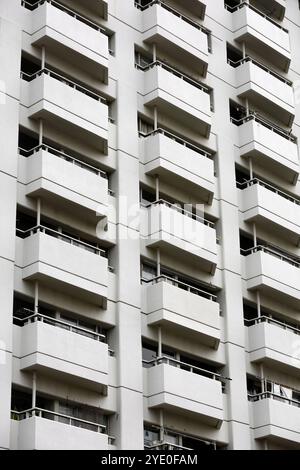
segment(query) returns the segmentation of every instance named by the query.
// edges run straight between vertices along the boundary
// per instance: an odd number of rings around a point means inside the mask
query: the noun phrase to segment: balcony
[[[190,257],[200,262],[199,268],[208,273],[214,274],[217,263],[217,239],[214,224],[177,206],[161,200],[143,209],[142,220],[142,235],[145,239],[146,247],[151,248],[159,248],[163,249],[176,257],[181,256],[186,260]]]
[[[206,86],[201,84],[178,72],[172,68],[160,62],[156,62],[144,69],[145,80],[144,97],[144,106],[156,107],[165,114],[171,116],[177,120],[190,127],[204,136],[209,137],[211,126],[211,112],[210,91]]]
[[[63,60],[67,59],[76,66],[79,66],[94,76],[106,83],[108,82],[108,64],[109,52],[108,37],[103,29],[97,24],[82,16],[72,9],[58,2],[51,0],[44,0],[31,5],[24,2],[24,6],[32,10],[31,17],[32,22],[31,37],[31,46],[46,47],[48,54],[52,52]],[[71,7],[75,6],[73,1]]]
[[[267,121],[253,115],[250,115],[238,122],[240,135],[240,155],[245,158],[250,157],[255,159],[258,165],[276,173],[284,180],[290,183],[296,183],[299,175],[299,163],[297,139],[289,133]]]
[[[178,7],[182,12],[186,11],[188,15],[199,18],[199,19],[204,20],[206,12],[207,4],[207,0],[189,0],[188,2],[185,0],[177,0],[175,1],[176,7]],[[173,3],[174,6],[174,2],[169,2]]]
[[[275,438],[294,443],[300,443],[300,411],[299,402],[287,399],[272,393],[267,392],[252,398],[253,402],[251,405],[253,415],[254,439],[270,439]]]
[[[274,17],[280,21],[284,20],[286,9],[286,0],[260,0],[259,3],[267,10],[265,11],[270,11]]]
[[[244,272],[243,276],[246,282],[247,289],[252,290],[258,290],[263,293],[270,295],[281,302],[287,302],[294,307],[299,308],[300,302],[300,263],[295,260],[269,248],[259,246],[243,252],[244,256],[243,265],[244,263]]]
[[[268,317],[261,317],[249,321],[248,335],[249,341],[249,358],[251,362],[258,363],[264,363],[268,366],[272,367],[279,366],[280,370],[284,370],[288,373],[299,372],[300,366],[299,352],[300,346],[300,330],[282,322]]]
[[[238,42],[246,44],[246,47],[254,50],[259,50],[260,55],[284,71],[288,71],[291,60],[291,52],[289,32],[279,24],[256,8],[245,2],[229,10],[233,13],[234,35],[234,39]]]
[[[46,280],[48,285],[56,289],[61,290],[77,297],[79,296],[98,305],[104,304],[107,297],[108,275],[108,261],[103,250],[75,239],[68,236],[45,227],[37,227],[26,232],[18,231],[17,246],[17,254],[19,265],[22,269],[22,274],[23,280]]]
[[[19,413],[12,412],[11,430],[12,440],[17,445],[14,450],[109,450],[109,438],[105,426],[45,410],[37,409],[33,409]]]
[[[292,243],[298,244],[300,235],[300,201],[270,185],[263,182],[257,179],[253,179],[240,185],[241,190],[243,220],[246,222],[255,222],[267,229],[275,231],[287,236]]]
[[[56,377],[60,377],[62,381],[80,385],[104,394],[107,394],[108,378],[108,346],[105,342],[105,336],[78,327],[72,326],[68,323],[33,312],[28,313],[28,317],[17,322],[22,326],[14,325],[15,339],[20,338],[20,371],[37,371],[46,375],[55,373]]]
[[[142,311],[147,314],[147,322],[149,326],[161,325],[166,327],[169,331],[174,330],[174,331],[199,341],[209,346],[217,349],[220,341],[220,307],[215,296],[211,294],[165,276],[162,276],[150,281],[144,282],[142,298]]]
[[[102,152],[107,153],[108,129],[108,106],[103,98],[87,89],[51,71],[45,69],[31,76],[22,74],[22,104],[28,108],[28,118],[37,119],[42,119],[50,122],[55,126],[59,126],[72,136],[75,132],[78,137],[86,140]]]
[[[53,148],[46,145],[41,145],[29,151],[19,150],[19,177],[26,185],[26,195],[30,197],[49,197],[53,198],[60,204],[65,201],[76,205],[76,210],[81,208],[90,211],[93,215],[96,213],[103,216],[107,215],[108,203],[108,179],[106,173],[79,160]]]
[[[60,0],[60,3],[70,8],[74,8],[82,15],[86,17],[90,17],[94,18],[97,17],[106,20],[108,19],[108,0],[96,0],[98,1],[92,0]]]
[[[145,387],[144,392],[147,398],[147,404],[149,408],[169,410],[186,416],[190,415],[197,418],[203,423],[219,428],[223,420],[223,410],[222,379],[219,375],[166,358],[158,358],[150,363],[145,363],[144,376]]]
[[[145,136],[140,142],[141,149],[140,153],[143,157],[145,173],[152,176],[159,175],[161,179],[183,189],[188,185],[191,191],[200,198],[206,202],[211,203],[215,190],[214,163],[211,155],[201,149],[162,129],[159,129]]]
[[[237,97],[248,99],[254,104],[263,109],[270,115],[274,116],[277,121],[281,121],[285,125],[291,127],[295,116],[295,106],[293,85],[292,82],[284,78],[266,67],[260,63],[248,57],[235,64],[237,75]]]
[[[210,32],[196,22],[187,17],[174,8],[167,5],[159,0],[153,0],[150,4],[143,7],[137,6],[141,9],[143,17],[143,41],[149,44],[156,44],[162,53],[166,53],[167,57],[172,55],[179,60],[187,64],[192,68],[196,69],[198,73],[205,76],[207,71],[209,50]]]

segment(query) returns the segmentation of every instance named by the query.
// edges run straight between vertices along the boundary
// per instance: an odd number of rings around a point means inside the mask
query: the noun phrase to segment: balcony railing
[[[89,338],[99,342],[106,343],[106,337],[105,335],[94,332],[91,330],[77,326],[71,325],[70,323],[47,316],[40,313],[36,313],[27,309],[23,309],[17,313],[23,313],[29,315],[24,318],[20,318],[16,316],[13,317],[14,321],[20,325],[18,326],[23,326],[34,323],[39,322],[66,330]]]
[[[242,190],[251,187],[255,185],[258,185],[263,187],[284,198],[297,205],[300,205],[300,200],[294,197],[293,197],[286,193],[269,184],[264,182],[257,178],[253,178],[253,179],[246,181],[242,183],[237,183],[237,186]]]
[[[260,245],[246,250],[241,249],[241,254],[244,256],[248,256],[255,253],[259,252],[263,252],[267,254],[269,254],[281,260],[282,261],[286,262],[293,266],[297,268],[300,268],[300,261],[298,258],[294,257],[290,257],[275,250],[271,248],[264,246]]]
[[[189,17],[183,14],[179,11],[160,0],[154,0],[143,6],[136,1],[135,2],[135,6],[142,11],[144,11],[150,7],[154,5],[159,5],[163,8],[170,12],[184,21],[194,27],[200,30],[210,38],[211,34],[211,31],[201,25]]]
[[[153,451],[153,450],[164,451],[168,450],[168,451],[172,450],[187,451],[193,451],[194,449],[182,446],[178,444],[171,443],[166,440],[162,442],[145,444],[145,449]]]
[[[200,154],[209,159],[213,159],[213,155],[197,146],[189,142],[162,128],[158,128],[158,129],[152,131],[148,133],[145,133],[139,132],[140,137],[146,138],[152,136],[154,136],[158,134],[161,134],[176,142],[181,145],[194,151],[195,152]]]
[[[170,203],[169,202],[162,199],[159,200],[144,206],[148,208],[156,206],[161,206],[159,205],[165,206],[180,213],[185,216],[189,217],[194,220],[203,224],[211,228],[215,228],[215,224],[214,223],[191,212],[181,207],[180,204],[176,204]]]
[[[145,66],[142,66],[136,63],[136,67],[140,70],[144,71],[144,72],[149,70],[155,67],[155,66],[160,67],[193,86],[208,94],[210,94],[211,93],[210,88],[200,82],[195,80],[187,75],[179,71],[165,63],[161,61],[157,60]]]
[[[214,295],[210,293],[199,288],[194,287],[181,281],[179,281],[171,277],[164,275],[153,278],[153,279],[149,280],[141,279],[142,284],[149,284],[153,285],[157,284],[161,282],[166,282],[183,290],[197,295],[199,296],[207,299],[214,302],[217,302],[217,296]]]
[[[266,316],[262,316],[250,320],[244,319],[246,327],[250,327],[258,324],[265,323],[277,326],[285,330],[293,332],[295,334],[300,335],[300,326],[296,327],[292,326],[289,324],[283,321],[276,320],[273,318]]]
[[[248,400],[251,402],[257,402],[261,400],[268,399],[272,399],[286,403],[293,406],[300,407],[300,401],[288,398],[278,394],[276,394],[272,392],[264,392],[254,395],[248,394]]]
[[[57,80],[74,89],[79,92],[84,94],[95,100],[107,105],[107,100],[98,94],[79,84],[61,75],[46,68],[44,68],[30,75],[21,71],[21,78],[26,81],[30,82],[42,75],[46,75]]]
[[[18,148],[19,154],[27,158],[33,155],[35,155],[41,150],[45,151],[72,164],[93,173],[105,179],[109,179],[107,173],[103,171],[76,158],[69,155],[63,151],[60,151],[50,146],[45,144],[40,145],[32,148],[32,149],[27,150],[20,147]]]
[[[51,229],[41,225],[40,225],[25,231],[17,229],[17,236],[23,239],[29,238],[31,236],[38,233],[42,233],[65,242],[74,246],[81,248],[94,254],[102,257],[107,258],[107,254],[106,251],[96,246],[91,245],[87,243],[77,239],[58,231]]]
[[[287,131],[264,118],[258,115],[253,113],[240,119],[236,119],[232,117],[231,118],[231,122],[236,125],[239,126],[252,120],[262,125],[272,131],[278,134],[288,140],[292,142],[297,143],[297,137],[292,134],[291,132]]]
[[[164,364],[168,365],[196,374],[218,381],[225,385],[225,383],[231,379],[223,376],[217,373],[203,369],[199,367],[174,359],[167,356],[162,356],[157,358],[150,361],[143,360],[143,366],[147,368],[155,367]]]
[[[99,433],[103,434],[107,434],[107,426],[101,424],[88,421],[78,418],[55,412],[38,408],[37,407],[19,412],[15,411],[11,411],[11,419],[18,421],[20,421],[34,417],[42,418],[58,422],[72,426],[77,427]]]
[[[259,15],[267,20],[280,29],[287,33],[290,33],[287,29],[283,27],[270,17],[264,13],[263,12],[247,2],[241,2],[240,4],[235,6],[231,7],[230,6],[225,4],[225,8],[231,13],[233,13],[245,7],[246,7],[257,13]]]
[[[291,87],[293,86],[293,82],[267,67],[265,65],[258,61],[251,58],[252,57],[246,56],[248,57],[243,58],[236,62],[229,59],[228,60],[228,64],[235,68],[236,68],[245,63],[250,62],[252,63],[274,77]]]
[[[75,19],[79,21],[96,30],[105,35],[108,35],[106,30],[102,27],[85,17],[79,14],[75,11],[56,1],[52,0],[39,0],[34,3],[31,3],[25,0],[22,0],[21,3],[22,6],[32,11],[36,9],[40,6],[46,3],[48,3],[71,16]]]

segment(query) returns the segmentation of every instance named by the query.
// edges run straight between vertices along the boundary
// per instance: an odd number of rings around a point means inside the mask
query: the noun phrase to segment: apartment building
[[[299,151],[300,125],[300,10],[298,0],[16,0],[0,0],[0,217],[1,223],[0,242],[0,449],[191,450],[261,450],[300,449],[300,217]]]

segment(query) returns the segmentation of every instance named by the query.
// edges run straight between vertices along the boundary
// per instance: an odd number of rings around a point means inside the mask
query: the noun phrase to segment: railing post
[[[37,383],[37,379],[36,372],[33,372],[32,379],[32,409],[34,410],[36,407],[36,397]],[[34,414],[34,411],[33,412]]]
[[[35,281],[34,288],[34,313],[37,314],[38,314],[39,304],[39,285],[38,281]]]
[[[158,328],[158,357],[162,357],[162,329],[160,325]]]
[[[45,69],[46,61],[46,57],[45,46],[42,46],[42,51],[41,49],[42,54],[41,59],[41,66],[42,70]]]

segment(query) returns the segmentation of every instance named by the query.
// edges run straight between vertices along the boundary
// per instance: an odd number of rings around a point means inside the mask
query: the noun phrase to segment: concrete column
[[[0,245],[0,296],[1,300],[0,321],[1,326],[0,331],[0,449],[8,449],[10,445],[10,413],[11,405],[13,330],[13,303],[14,281],[15,247],[16,214],[18,134],[20,89],[21,42],[22,36],[21,29],[15,22],[11,22],[4,17],[0,17],[0,61],[1,65],[0,82],[0,146],[1,150],[0,169],[0,218],[1,222]],[[2,2],[0,15],[10,15],[10,6],[6,2]]]
[[[133,31],[120,23],[120,32],[116,35],[117,63],[118,70],[124,70],[122,81],[118,81],[116,109],[118,126],[117,133],[117,171],[115,177],[117,200],[117,245],[112,254],[112,262],[115,268],[115,279],[117,290],[116,317],[117,323],[112,335],[112,347],[116,350],[117,365],[117,398],[118,406],[117,415],[111,421],[111,431],[116,437],[116,444],[119,449],[143,449],[144,445],[143,436],[143,409],[142,356],[141,339],[140,254],[139,227],[138,220],[140,212],[139,195],[139,147],[136,104],[137,98],[137,84],[134,80],[134,65],[128,66],[132,61],[132,57],[135,38]]]

